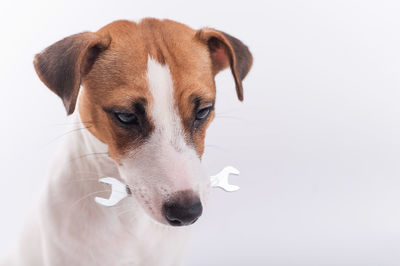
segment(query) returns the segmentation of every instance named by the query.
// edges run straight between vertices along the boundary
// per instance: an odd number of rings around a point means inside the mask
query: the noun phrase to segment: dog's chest
[[[189,233],[189,228],[179,228],[164,226],[153,221],[138,207],[132,215],[128,213],[123,213],[123,206],[116,213],[112,213],[110,217],[118,217],[119,221],[117,222],[113,218],[109,219],[105,218],[104,227],[100,227],[95,231],[100,231],[104,230],[95,241],[97,250],[96,254],[101,254],[105,257],[100,261],[109,261],[106,263],[97,265],[134,265],[175,266],[180,264],[181,257],[184,253]],[[123,202],[129,206],[133,205],[127,201]]]
[[[186,246],[190,228],[177,228],[159,224],[151,219],[138,205],[135,209],[135,203],[133,198],[128,198],[115,207],[106,207],[97,205],[91,198],[81,204],[87,208],[78,208],[68,216],[60,215],[59,205],[53,202],[45,207],[46,213],[43,217],[47,220],[43,223],[46,242],[51,243],[57,242],[62,245],[52,245],[48,247],[49,261],[54,262],[48,265],[73,265],[79,265],[117,266],[121,265],[174,266],[179,265]],[[50,232],[57,232],[56,235]],[[65,209],[61,213],[65,213]]]

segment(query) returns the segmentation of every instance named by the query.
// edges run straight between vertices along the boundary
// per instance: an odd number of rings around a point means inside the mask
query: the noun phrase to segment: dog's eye
[[[137,116],[133,113],[114,113],[116,117],[121,123],[129,125],[137,124],[138,122]]]
[[[214,106],[209,106],[198,110],[196,114],[196,120],[205,120],[203,119],[207,118],[211,111],[213,107]]]

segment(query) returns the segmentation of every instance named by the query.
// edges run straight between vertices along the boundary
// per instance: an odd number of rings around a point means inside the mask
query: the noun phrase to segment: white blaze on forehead
[[[200,182],[196,175],[200,173],[200,161],[193,147],[187,145],[184,133],[181,119],[179,115],[177,104],[175,103],[173,81],[168,65],[162,65],[156,61],[149,57],[148,62],[147,76],[149,87],[153,97],[153,102],[150,112],[155,128],[146,145],[143,147],[152,158],[152,165],[154,169],[159,169],[160,173],[172,187],[172,190],[181,190],[193,188],[193,184]]]
[[[150,57],[148,59],[148,64],[147,77],[150,89],[154,100],[151,113],[155,126],[155,130],[154,134],[159,136],[164,141],[171,144],[176,150],[182,150],[186,145],[184,139],[184,133],[182,129],[181,120],[178,114],[177,107],[174,98],[174,91],[172,77],[168,65],[162,65]]]

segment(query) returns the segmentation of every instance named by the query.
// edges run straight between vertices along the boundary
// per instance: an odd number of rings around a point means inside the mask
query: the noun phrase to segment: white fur
[[[124,159],[120,168],[120,172],[122,177],[126,183],[133,187],[133,193],[136,194],[139,201],[145,209],[153,218],[162,223],[167,223],[161,212],[162,203],[165,202],[172,193],[185,190],[193,190],[202,199],[207,191],[208,178],[201,166],[200,161],[193,147],[188,146],[185,139],[181,118],[178,114],[177,105],[174,101],[174,91],[172,79],[168,65],[162,65],[149,57],[148,62],[147,79],[153,98],[153,103],[151,107],[151,115],[155,126],[155,130],[151,135],[146,143],[138,149],[133,150],[131,154]]]
[[[157,127],[148,142],[125,158],[121,167],[105,154],[101,155],[89,155],[107,151],[107,146],[99,141],[86,129],[78,130],[84,126],[78,122],[73,132],[68,135],[65,144],[55,158],[53,166],[49,174],[50,178],[38,210],[34,212],[26,226],[19,247],[13,257],[2,265],[13,266],[89,266],[93,265],[102,266],[136,265],[153,266],[179,266],[183,250],[186,246],[189,227],[173,227],[166,225],[160,209],[162,201],[167,198],[169,194],[180,190],[191,189],[203,195],[207,185],[207,177],[201,169],[200,162],[192,148],[188,147],[185,141],[180,120],[173,99],[173,84],[168,67],[160,65],[149,58],[148,67],[148,80],[154,99],[152,114]],[[134,197],[127,198],[114,207],[106,207],[96,204],[93,199],[96,196],[106,196],[110,188],[98,182],[98,178],[112,176],[134,186]]]
[[[180,119],[174,98],[174,91],[173,82],[168,65],[161,65],[150,57],[148,59],[148,64],[147,77],[149,86],[154,102],[151,110],[151,114],[156,126],[156,130],[155,135],[160,138],[164,139],[166,143],[170,145],[177,150],[181,150],[186,146],[185,143]]]

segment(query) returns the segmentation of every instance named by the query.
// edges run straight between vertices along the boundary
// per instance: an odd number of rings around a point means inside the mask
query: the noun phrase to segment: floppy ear
[[[224,32],[208,28],[204,28],[197,31],[196,36],[208,45],[213,66],[213,73],[215,75],[222,70],[230,66],[235,81],[237,96],[241,102],[243,99],[243,92],[242,81],[245,77],[251,68],[253,59],[248,47],[236,38]]]
[[[90,72],[92,66],[102,51],[108,48],[111,41],[110,36],[101,36],[95,33],[88,32],[84,32],[67,37],[57,42],[35,56],[34,61],[34,66],[37,73],[42,82],[62,99],[68,115],[72,114],[74,111],[82,78]]]

